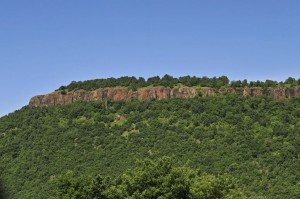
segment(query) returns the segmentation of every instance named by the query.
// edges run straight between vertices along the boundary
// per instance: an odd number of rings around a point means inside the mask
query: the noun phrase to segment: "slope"
[[[89,102],[79,101],[72,104],[45,107],[31,108],[27,106],[7,116],[0,118],[0,177],[6,198],[53,198],[53,181],[57,176],[71,170],[80,175],[89,175],[93,176],[97,174],[115,176],[132,167],[137,159],[149,158],[154,159],[167,155],[174,156],[179,165],[188,161],[192,168],[198,169],[204,173],[216,175],[226,173],[239,180],[239,184],[248,196],[264,195],[268,198],[299,198],[299,183],[300,175],[299,170],[300,132],[300,98],[277,101],[267,97],[246,97],[230,94],[210,97],[197,97],[189,99],[180,99],[176,98],[157,101],[106,101]]]

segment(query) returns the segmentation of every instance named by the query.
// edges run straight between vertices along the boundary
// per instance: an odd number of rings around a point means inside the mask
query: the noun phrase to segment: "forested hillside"
[[[293,98],[289,100],[275,100],[269,97],[246,97],[230,94],[218,96],[183,99],[174,98],[155,101],[113,101],[109,100],[90,102],[78,101],[72,104],[33,108],[27,106],[0,119],[0,181],[6,198],[59,198],[64,191],[70,191],[67,187],[58,187],[69,181],[73,182],[79,179],[88,184],[99,175],[105,179],[122,179],[114,183],[118,194],[118,186],[124,182],[124,172],[130,180],[139,178],[138,171],[144,175],[149,174],[148,169],[140,171],[135,162],[147,158],[159,161],[164,156],[172,156],[174,168],[189,168],[194,177],[186,177],[191,181],[189,194],[198,194],[193,187],[205,181],[220,182],[224,183],[219,188],[225,194],[232,189],[248,198],[283,198],[292,199],[300,198],[300,173],[299,169],[300,133],[300,98]],[[228,181],[222,181],[224,176],[234,180],[234,185],[228,185]],[[127,169],[133,169],[133,174],[127,173]],[[59,184],[64,177],[68,179]],[[135,193],[128,191],[121,194]],[[72,186],[71,192],[77,190]],[[167,176],[176,175],[171,172]],[[148,163],[156,168],[154,163]]]

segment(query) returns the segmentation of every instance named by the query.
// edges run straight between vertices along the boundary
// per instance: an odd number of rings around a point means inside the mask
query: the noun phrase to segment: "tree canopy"
[[[300,142],[300,98],[296,97],[288,100],[275,100],[269,97],[245,97],[232,94],[208,97],[197,97],[189,99],[180,99],[176,98],[157,101],[113,101],[109,100],[92,102],[78,101],[73,104],[33,108],[25,107],[0,119],[0,178],[4,192],[5,198],[53,198],[55,194],[55,179],[71,170],[76,178],[81,176],[83,185],[79,183],[88,194],[92,190],[91,182],[101,184],[98,188],[107,190],[101,180],[105,182],[108,177],[113,186],[109,186],[110,191],[114,186],[118,194],[141,193],[140,182],[147,191],[153,182],[158,192],[174,193],[168,190],[170,179],[177,175],[178,187],[181,187],[181,179],[188,179],[190,194],[194,193],[192,187],[201,187],[201,179],[206,179],[202,182],[220,182],[228,177],[235,179],[233,184],[237,185],[247,198],[262,196],[269,198],[300,198],[299,194],[300,184],[299,160]],[[136,159],[152,159],[154,162],[146,160],[143,164],[152,168],[153,175],[165,182],[165,186],[157,187],[154,181],[145,182],[143,176],[150,175],[150,179],[156,179],[145,171],[141,165],[137,164]],[[172,170],[168,173],[160,175],[157,164],[163,164],[156,161],[165,156],[173,156]],[[94,179],[96,175],[101,175],[100,182]],[[126,170],[139,171],[135,174]],[[187,161],[189,166],[184,166]],[[120,188],[123,192],[119,193]]]
[[[237,198],[246,198],[242,192],[238,188],[235,180],[228,175],[216,176],[205,174],[201,175],[201,171],[195,170],[187,166],[176,167],[170,157],[163,157],[154,161],[149,159],[139,162],[138,166],[130,170],[114,179],[106,178],[98,176],[93,179],[81,176],[75,177],[73,172],[69,171],[64,175],[60,176],[55,182],[57,187],[56,192],[56,197],[59,199],[73,198],[82,199],[86,198],[111,199],[124,199],[128,198],[135,199],[141,199],[158,198],[171,199],[175,198],[182,199],[202,199]]]
[[[126,87],[133,90],[140,88],[151,86],[161,86],[168,87],[172,88],[180,84],[185,86],[192,87],[196,86],[201,87],[209,87],[213,88],[228,87],[274,87],[272,88],[283,86],[296,86],[300,85],[300,79],[296,80],[295,78],[290,77],[284,82],[279,82],[271,80],[261,81],[250,81],[249,83],[247,79],[241,80],[234,80],[230,81],[228,77],[224,76],[210,78],[205,76],[203,77],[189,76],[185,76],[177,78],[167,74],[161,78],[158,76],[150,77],[146,80],[142,77],[137,78],[133,77],[125,76],[118,78],[97,79],[84,81],[72,81],[69,85],[65,86],[61,86],[58,90],[66,90],[71,91],[79,89],[88,90],[94,90],[99,88],[114,87]]]

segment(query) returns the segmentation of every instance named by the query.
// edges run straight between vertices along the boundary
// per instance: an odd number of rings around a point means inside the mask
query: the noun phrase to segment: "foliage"
[[[2,183],[0,180],[0,199],[3,199],[4,197],[4,192]]]
[[[242,81],[240,80],[234,81],[230,81],[227,76],[214,77],[210,78],[203,76],[205,77],[186,76],[177,78],[166,74],[161,78],[158,76],[151,77],[146,80],[142,77],[138,78],[125,76],[118,78],[97,79],[93,80],[81,81],[72,81],[69,85],[65,86],[61,86],[58,90],[64,91],[66,90],[71,91],[80,89],[87,90],[94,90],[99,88],[114,87],[128,87],[129,89],[136,90],[139,88],[151,86],[161,86],[168,87],[172,88],[179,84],[191,87],[195,86],[204,87],[218,88],[223,87],[264,87],[262,88],[268,87],[291,86],[296,86],[300,85],[300,79],[296,80],[295,78],[289,77],[284,83],[271,80],[261,81],[250,81],[249,84],[246,79]]]
[[[60,176],[72,170],[75,178],[79,176],[91,176],[102,175],[104,181],[108,176],[112,179],[116,179],[128,169],[135,167],[135,160],[147,158],[155,160],[163,156],[174,156],[174,167],[178,169],[188,160],[191,169],[200,171],[199,176],[205,178],[204,182],[214,182],[226,173],[234,178],[239,179],[237,183],[247,197],[255,198],[259,195],[269,198],[300,198],[300,175],[299,171],[300,131],[300,98],[279,101],[268,97],[247,97],[228,94],[223,96],[205,97],[198,97],[190,99],[169,99],[157,101],[118,101],[76,102],[72,104],[35,108],[25,107],[0,119],[0,177],[6,198],[53,198],[55,186],[52,182]],[[92,186],[90,177],[79,183],[75,181],[71,182],[71,187],[85,185],[79,190],[90,192]],[[183,170],[184,176],[178,175],[178,180],[189,174],[189,169]],[[116,181],[116,189],[120,187],[125,181],[122,177],[120,182]],[[129,178],[133,178],[135,174],[125,173]],[[133,190],[140,190],[135,186]]]
[[[95,198],[100,199],[104,199],[108,197],[103,192],[107,190],[108,183],[104,181],[102,177],[98,176],[93,179],[89,176],[82,176],[76,177],[73,171],[69,170],[63,175],[61,175],[56,179],[54,181],[56,193],[56,198],[67,199],[74,199],[72,198],[81,199],[87,198],[91,199]]]
[[[230,198],[235,197],[242,198],[246,198],[237,187],[233,179],[227,175],[215,177],[207,174],[200,176],[200,172],[187,166],[175,167],[171,159],[166,156],[155,161],[148,159],[140,162],[139,166],[112,180],[107,179],[105,180],[99,176],[94,180],[85,180],[89,178],[83,177],[82,176],[75,178],[72,173],[68,172],[66,176],[60,176],[57,180],[58,187],[57,192],[57,198],[61,199],[70,198],[105,198],[109,199],[124,198],[138,199],[161,198],[168,199],[177,198],[186,199],[193,198],[191,199]]]

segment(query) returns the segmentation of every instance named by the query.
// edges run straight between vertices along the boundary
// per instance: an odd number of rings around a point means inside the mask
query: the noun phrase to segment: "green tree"
[[[219,83],[218,84],[219,87],[228,85],[230,81],[227,76],[224,76],[224,75],[218,78],[218,80]]]
[[[162,198],[167,199],[172,199],[176,198],[181,199],[197,199],[240,198],[244,198],[243,194],[238,188],[233,178],[227,175],[219,176],[208,175],[206,174],[200,175],[200,172],[187,166],[182,166],[178,167],[174,166],[174,159],[167,157],[162,157],[155,161],[148,159],[139,162],[138,166],[130,170],[113,180],[105,179],[99,176],[93,180],[90,178],[85,176],[75,177],[73,172],[69,171],[64,175],[61,176],[55,181],[56,185],[56,198],[63,199],[81,199],[85,198],[98,199],[121,199],[125,198],[132,199],[147,199],[151,198],[156,199]]]
[[[291,77],[288,77],[285,81],[284,83],[288,84],[292,84],[296,82],[296,79]]]
[[[158,76],[153,76],[155,77],[151,77],[147,79],[147,85],[149,85],[158,86],[160,83],[160,77]]]
[[[4,199],[4,191],[2,182],[0,180],[0,199]]]
[[[265,83],[265,87],[275,87],[277,84],[277,82],[272,80],[266,80]]]
[[[288,84],[291,86],[296,86],[298,83],[296,79],[291,77],[288,77],[285,81],[285,82],[283,83]]]
[[[148,159],[140,162],[138,167],[136,167],[120,177],[120,179],[116,180],[116,185],[109,188],[106,192],[108,198],[130,198],[137,199],[160,198],[167,198],[165,199],[178,198],[184,199],[193,198],[197,199],[204,198],[202,199],[219,198],[230,198],[230,196],[241,196],[238,198],[243,198],[244,196],[242,192],[238,190],[237,186],[232,178],[226,175],[217,177],[205,174],[200,176],[200,172],[187,166],[176,167],[174,164],[174,159],[166,156],[155,161]]]
[[[82,176],[76,177],[73,171],[69,171],[65,173],[66,174],[60,176],[56,179],[54,181],[56,189],[56,198],[61,199],[87,199],[85,198],[94,199],[104,199],[108,198],[103,193],[105,190],[107,185],[105,179],[100,176],[98,176],[94,179],[88,176]]]
[[[244,79],[241,84],[242,87],[244,87],[248,86],[248,83],[246,79]]]
[[[160,85],[165,86],[163,87],[168,87],[172,88],[178,83],[178,79],[171,76],[167,74],[165,75],[164,75],[160,81]]]

